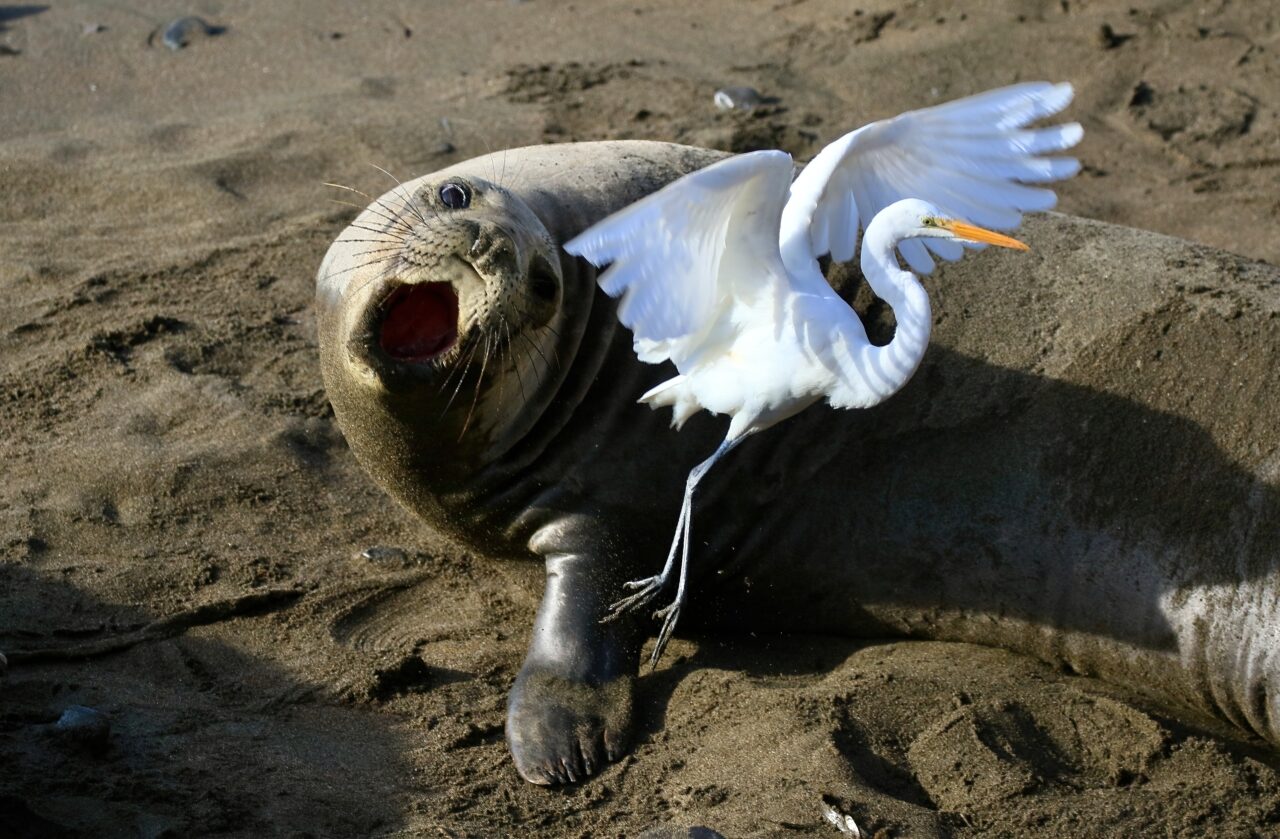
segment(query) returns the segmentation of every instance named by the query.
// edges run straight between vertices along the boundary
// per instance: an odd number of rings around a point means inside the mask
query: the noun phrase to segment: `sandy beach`
[[[1251,837],[1280,834],[1280,754],[1223,722],[993,648],[934,642],[794,636],[678,636],[660,667],[640,679],[635,752],[585,785],[545,790],[518,778],[503,740],[504,709],[542,589],[541,567],[473,555],[424,527],[386,497],[361,470],[336,427],[319,375],[313,305],[315,271],[327,246],[357,212],[331,181],[376,195],[406,179],[497,149],[595,139],[654,139],[738,151],[781,147],[801,160],[866,121],[1021,80],[1071,81],[1078,93],[1066,116],[1083,124],[1082,173],[1060,188],[1060,211],[1183,238],[1280,265],[1280,9],[1273,2],[1001,2],[782,0],[775,2],[369,2],[70,2],[0,6],[0,523],[0,648],[10,665],[0,684],[0,836],[403,836],[672,837],[700,825],[730,837],[839,836],[821,815],[825,795],[874,836],[1038,837],[1089,836]],[[725,85],[752,85],[767,101],[749,113],[717,110],[712,94]],[[166,26],[187,14],[208,22],[179,50],[165,46]]]

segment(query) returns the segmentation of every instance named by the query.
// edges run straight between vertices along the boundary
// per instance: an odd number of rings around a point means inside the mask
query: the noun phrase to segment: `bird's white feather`
[[[954,260],[963,253],[954,229],[931,221],[943,213],[994,227],[1016,227],[1023,212],[1053,206],[1054,192],[1028,185],[1074,174],[1075,161],[1039,157],[1070,147],[1080,139],[1079,125],[1027,130],[1028,123],[1061,110],[1071,99],[1070,85],[1028,84],[999,90],[865,126],[824,149],[791,185],[792,161],[784,152],[760,152],[732,157],[684,177],[588,229],[565,245],[566,251],[607,269],[598,279],[604,292],[621,297],[617,315],[633,331],[635,352],[645,362],[672,360],[681,373],[640,397],[653,407],[670,406],[676,427],[701,409],[731,416],[724,444],[690,472],[672,546],[661,573],[629,584],[635,592],[613,605],[611,616],[642,607],[667,583],[679,553],[680,573],[675,602],[660,611],[664,621],[651,660],[660,656],[684,604],[694,489],[708,469],[739,442],[825,398],[835,408],[866,408],[883,401],[908,382],[925,353],[932,321],[928,295],[915,276],[897,265],[895,246],[917,272],[933,269],[931,253]],[[852,258],[863,225],[862,268],[870,288],[893,308],[897,324],[893,340],[883,346],[871,345],[859,317],[831,290],[816,259],[829,251],[837,261]],[[979,237],[996,244],[1019,245],[988,232]]]
[[[828,398],[839,407],[863,407],[879,402],[908,379],[927,338],[927,299],[918,302],[921,335],[900,335],[892,347],[872,348],[859,321],[823,280],[815,260],[827,252],[840,262],[855,256],[859,232],[883,211],[905,198],[922,199],[941,213],[999,230],[1017,227],[1024,212],[1052,208],[1056,193],[1037,185],[1073,175],[1079,167],[1075,159],[1047,156],[1073,146],[1082,136],[1078,124],[1029,129],[1032,121],[1057,113],[1072,100],[1070,84],[1031,83],[1007,87],[867,125],[828,145],[792,183],[793,161],[782,151],[765,151],[731,157],[686,176],[600,222],[566,244],[566,250],[604,268],[598,282],[606,293],[620,297],[619,319],[632,330],[637,357],[648,363],[674,362],[681,375],[646,393],[641,400],[653,406],[670,405],[677,425],[699,408],[733,415],[738,426],[766,424],[829,387]],[[975,244],[937,238],[904,238],[896,246],[913,271],[929,273],[936,257],[954,261]],[[776,366],[793,361],[785,347],[802,347],[837,379],[807,381]],[[838,344],[844,360],[835,366],[827,347]],[[910,314],[893,301],[900,328]],[[796,328],[792,338],[778,331],[784,319]],[[766,370],[779,381],[765,388]]]
[[[1013,229],[1025,212],[1052,208],[1057,200],[1052,190],[1027,185],[1070,177],[1079,169],[1078,161],[1064,157],[1046,157],[1078,144],[1083,132],[1077,123],[1028,130],[1030,122],[1058,113],[1069,104],[1074,93],[1070,85],[1038,82],[1010,86],[875,122],[850,133],[824,148],[796,179],[783,219],[782,242],[784,257],[788,257],[788,238],[806,239],[808,253],[815,258],[829,252],[837,260],[851,259],[858,232],[881,210],[900,199],[911,197],[927,200],[949,214],[990,228]],[[927,274],[934,266],[929,252],[954,261],[964,250],[954,242],[908,240],[898,248],[913,270]],[[853,213],[845,208],[850,196],[857,207]]]
[[[599,266],[610,265],[598,278],[603,291],[622,297],[618,312],[620,320],[633,331],[637,355],[646,362],[657,363],[669,358],[679,366],[697,355],[699,344],[728,316],[733,300],[748,299],[771,285],[786,283],[786,271],[778,254],[777,235],[782,210],[794,170],[790,156],[781,151],[763,151],[731,157],[684,177],[602,221],[567,243],[564,249]]]

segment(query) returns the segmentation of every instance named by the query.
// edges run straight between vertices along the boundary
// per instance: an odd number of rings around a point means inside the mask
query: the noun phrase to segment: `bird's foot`
[[[623,584],[624,588],[638,591],[611,604],[605,617],[601,619],[601,623],[608,623],[641,608],[653,599],[661,590],[667,581],[663,574],[651,577],[627,582]]]
[[[656,667],[674,630],[680,614],[683,598],[679,598],[666,607],[655,612],[653,618],[663,620],[650,660],[651,667]]]

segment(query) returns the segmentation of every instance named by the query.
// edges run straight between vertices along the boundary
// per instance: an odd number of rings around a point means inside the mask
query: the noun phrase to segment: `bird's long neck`
[[[839,402],[850,407],[868,407],[884,400],[901,388],[915,372],[926,350],[930,334],[932,314],[928,295],[913,274],[899,267],[894,252],[901,238],[886,225],[877,225],[878,215],[864,233],[861,252],[861,268],[872,290],[892,307],[897,322],[894,337],[886,346],[871,345],[861,328],[848,331],[845,344],[848,355],[843,360],[846,367],[844,378],[849,390]]]

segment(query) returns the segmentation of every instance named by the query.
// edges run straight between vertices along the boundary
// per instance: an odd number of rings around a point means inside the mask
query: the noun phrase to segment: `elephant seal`
[[[935,307],[935,341],[913,382],[882,406],[857,413],[815,408],[746,443],[702,486],[686,627],[964,640],[1007,647],[1180,704],[1208,709],[1280,745],[1280,399],[1280,270],[1153,234],[1053,214],[1030,220],[1020,235],[1034,248],[1031,257],[973,256],[924,278]],[[723,153],[661,143],[607,142],[534,147],[478,158],[409,182],[373,202],[332,245],[317,274],[318,329],[324,381],[339,424],[358,458],[383,488],[424,521],[488,556],[543,558],[548,578],[526,658],[510,695],[506,735],[519,774],[540,785],[582,780],[625,752],[631,732],[632,689],[649,623],[631,618],[600,624],[623,583],[660,566],[688,468],[709,454],[723,434],[722,420],[701,415],[675,433],[666,416],[633,403],[671,371],[639,362],[591,268],[558,248],[588,225]]]

